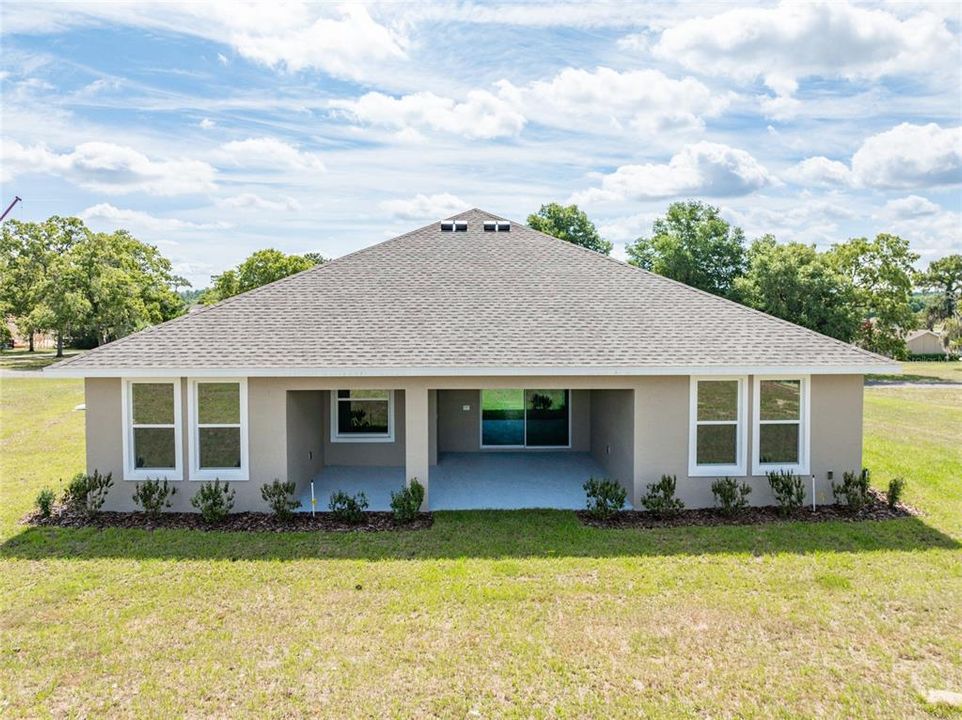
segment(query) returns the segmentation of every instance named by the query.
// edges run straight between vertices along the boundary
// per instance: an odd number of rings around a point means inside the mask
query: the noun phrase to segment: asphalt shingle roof
[[[200,370],[323,370],[408,369],[511,368],[598,369],[599,373],[670,367],[883,367],[892,364],[887,359],[513,223],[510,232],[484,232],[483,221],[503,218],[475,209],[453,217],[468,222],[467,232],[442,232],[435,223],[106,345],[50,368],[71,373],[159,369]]]

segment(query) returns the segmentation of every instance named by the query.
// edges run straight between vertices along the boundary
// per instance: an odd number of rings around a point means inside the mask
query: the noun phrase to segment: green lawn
[[[16,524],[39,488],[82,468],[81,382],[0,377],[0,716],[188,717],[383,717],[858,717],[889,718],[962,716],[962,712],[927,705],[922,698],[929,687],[962,691],[962,430],[962,388],[871,388],[866,391],[866,460],[880,484],[896,473],[909,478],[908,501],[925,510],[924,518],[876,523],[606,531],[583,527],[567,512],[439,513],[430,531],[377,534],[254,534],[26,529]]]
[[[901,362],[903,373],[899,375],[887,375],[883,374],[867,376],[867,383],[874,384],[897,383],[930,384],[953,383],[962,383],[962,362],[958,361],[947,362],[931,361]]]
[[[21,349],[0,351],[0,370],[29,371],[41,369],[57,361],[55,350],[38,350],[31,352]],[[64,358],[75,356],[79,351],[69,349],[64,351]]]

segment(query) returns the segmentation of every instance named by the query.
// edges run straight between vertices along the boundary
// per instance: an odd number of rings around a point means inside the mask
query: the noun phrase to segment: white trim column
[[[405,419],[405,459],[406,483],[415,478],[425,487],[425,494],[422,510],[426,510],[430,507],[429,502],[430,429],[429,416],[429,394],[426,385],[405,385],[404,405]]]

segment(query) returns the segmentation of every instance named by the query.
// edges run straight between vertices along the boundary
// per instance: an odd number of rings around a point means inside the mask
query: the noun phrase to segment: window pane
[[[388,434],[388,424],[389,404],[387,400],[338,400],[337,405],[338,434]]]
[[[136,468],[155,469],[174,469],[176,464],[175,441],[175,430],[171,428],[134,428],[133,432],[134,446],[134,462]]]
[[[199,464],[201,468],[237,468],[241,466],[240,440],[240,428],[234,427],[226,428],[199,428]]]
[[[526,390],[527,423],[527,445],[535,447],[544,446],[567,446],[569,441],[568,394],[567,390]]]
[[[734,380],[729,381],[698,381],[697,386],[697,420],[702,421],[737,421],[738,401],[738,382]]]
[[[385,390],[338,390],[338,398],[351,399],[365,399],[388,400],[389,395],[389,391]]]
[[[205,383],[197,383],[198,420],[200,424],[240,424],[240,383]]]
[[[796,422],[788,424],[761,424],[759,430],[759,457],[761,463],[780,463],[793,464],[799,461],[799,426]]]
[[[133,410],[133,424],[174,424],[174,387],[172,383],[131,383]]]
[[[524,444],[524,392],[520,389],[505,389],[501,390],[482,390],[482,444],[488,446],[506,446],[515,445],[519,446]]]
[[[767,380],[760,382],[760,420],[800,420],[800,380]]]
[[[697,438],[696,463],[700,465],[733,465],[737,463],[737,426],[733,424],[729,425],[702,425],[697,427]]]

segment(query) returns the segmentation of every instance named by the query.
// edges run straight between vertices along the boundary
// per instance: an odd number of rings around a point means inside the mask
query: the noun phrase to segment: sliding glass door
[[[502,390],[483,390],[481,394],[481,447],[568,447],[570,443],[569,391],[557,389],[536,390],[506,389]]]

